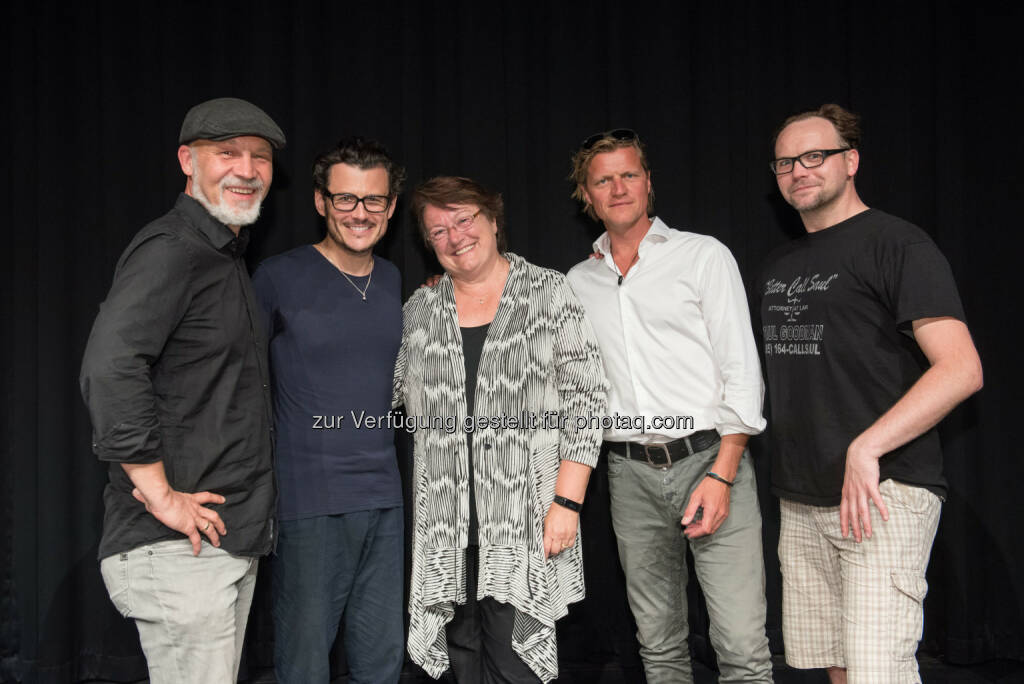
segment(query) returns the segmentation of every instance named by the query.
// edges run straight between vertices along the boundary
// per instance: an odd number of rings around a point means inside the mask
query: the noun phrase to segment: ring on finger
[[[204,527],[203,526],[203,531],[205,532],[209,530],[211,523],[208,521],[206,521],[206,523]]]

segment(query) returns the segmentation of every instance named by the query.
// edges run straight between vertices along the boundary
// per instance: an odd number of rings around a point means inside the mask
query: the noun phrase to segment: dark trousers
[[[404,660],[403,599],[403,510],[399,507],[280,522],[277,550],[273,562],[272,610],[275,628],[275,676],[280,684],[327,684],[330,680],[329,654],[344,614],[344,640],[351,684],[397,682]]]
[[[451,669],[448,674],[458,684],[534,684],[541,681],[512,649],[512,635],[516,608],[488,597],[477,601],[478,546],[470,546],[467,550],[467,604],[456,606],[453,620],[447,625],[446,632]]]

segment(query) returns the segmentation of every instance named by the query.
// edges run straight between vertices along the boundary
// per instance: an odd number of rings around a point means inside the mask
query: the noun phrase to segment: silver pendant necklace
[[[365,288],[360,289],[350,277],[343,270],[339,269],[341,273],[353,288],[362,295],[362,301],[367,301],[367,297],[366,295],[372,279],[373,263],[375,262],[371,262],[371,268]]]

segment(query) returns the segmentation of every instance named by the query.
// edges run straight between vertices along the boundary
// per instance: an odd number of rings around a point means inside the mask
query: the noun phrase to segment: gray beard
[[[197,165],[193,169],[192,186],[192,196],[216,219],[226,225],[238,227],[250,225],[256,222],[261,211],[262,197],[248,208],[234,208],[226,206],[223,202],[214,203],[206,197],[201,188],[201,175]],[[222,196],[228,181],[235,180],[231,175],[221,181],[219,188]],[[252,186],[248,183],[241,182],[238,184]],[[256,191],[262,191],[261,187]]]
[[[238,227],[250,225],[256,222],[259,216],[261,208],[261,203],[259,202],[247,209],[235,208],[228,208],[218,204],[213,204],[203,195],[201,191],[197,191],[194,196],[214,218],[226,225]]]

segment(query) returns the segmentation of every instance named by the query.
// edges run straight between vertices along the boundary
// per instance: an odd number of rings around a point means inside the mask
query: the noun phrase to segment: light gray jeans
[[[649,684],[693,683],[688,643],[686,547],[690,544],[695,561],[695,570],[706,598],[710,619],[710,638],[719,660],[720,682],[772,682],[772,670],[765,628],[766,606],[760,511],[749,452],[744,453],[731,493],[729,516],[715,533],[689,542],[680,523],[690,495],[711,467],[719,451],[717,445],[662,469],[609,452],[608,464],[612,515],[620,558],[626,577],[628,600],[638,628],[641,656]]]
[[[237,680],[245,629],[252,600],[258,564],[256,558],[235,556],[204,542],[199,556],[193,556],[189,540],[174,540],[142,546],[101,560],[101,572],[112,601],[122,615],[135,620],[147,662],[151,684],[229,684]]]

